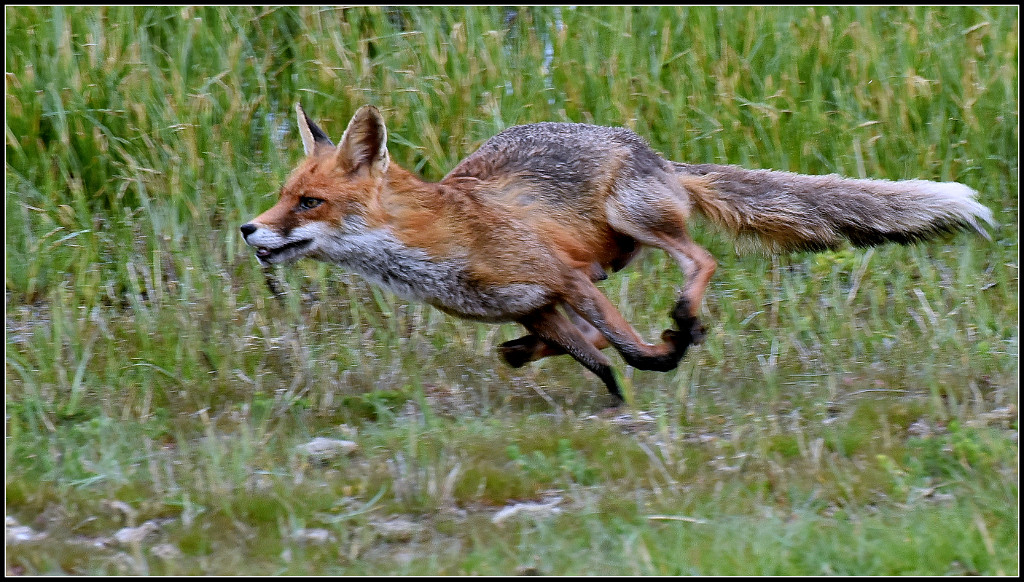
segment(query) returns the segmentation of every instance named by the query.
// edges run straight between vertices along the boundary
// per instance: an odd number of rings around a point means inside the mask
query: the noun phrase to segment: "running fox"
[[[424,301],[449,314],[484,322],[519,322],[530,334],[500,345],[499,353],[513,367],[566,352],[598,376],[619,403],[623,398],[603,348],[614,346],[628,364],[643,370],[673,370],[691,345],[700,344],[706,334],[697,312],[717,262],[690,238],[685,224],[695,210],[739,238],[752,238],[771,252],[831,249],[848,241],[861,247],[893,241],[905,244],[969,226],[987,237],[978,219],[993,225],[991,211],[976,201],[976,191],[954,182],[867,180],[666,161],[629,129],[570,123],[541,123],[512,127],[491,138],[439,182],[430,184],[389,160],[385,122],[376,107],[364,106],[355,113],[337,147],[297,104],[298,123],[306,158],[283,184],[277,204],[240,228],[262,264],[281,263],[307,257],[343,266],[408,299]],[[645,245],[665,250],[685,273],[685,282],[671,315],[675,327],[662,332],[660,343],[646,343],[593,283],[626,266]]]

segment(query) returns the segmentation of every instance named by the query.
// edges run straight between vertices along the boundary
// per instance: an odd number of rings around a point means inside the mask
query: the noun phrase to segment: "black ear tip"
[[[296,110],[301,120],[304,120],[307,124],[314,125],[313,121],[307,113],[299,101],[296,104]]]
[[[300,102],[296,102],[296,111],[299,119],[300,129],[301,133],[303,127],[307,128],[313,144],[319,144],[333,146],[333,143],[326,134],[306,113]],[[308,144],[307,148],[312,148],[312,144]],[[311,153],[311,149],[307,149],[307,154]]]
[[[378,120],[383,121],[383,117],[380,111],[376,106],[367,104],[363,106],[357,111],[356,116],[363,118],[369,118]]]

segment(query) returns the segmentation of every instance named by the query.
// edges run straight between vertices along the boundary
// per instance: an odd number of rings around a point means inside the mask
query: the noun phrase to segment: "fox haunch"
[[[337,146],[297,105],[298,122],[306,157],[282,186],[278,203],[240,229],[262,264],[283,263],[305,257],[340,265],[406,298],[426,302],[449,314],[480,321],[521,323],[530,334],[498,346],[500,355],[515,368],[548,356],[568,354],[598,376],[617,399],[623,398],[603,348],[614,347],[628,364],[640,369],[666,371],[675,368],[690,346],[701,343],[706,331],[697,316],[705,290],[717,266],[713,256],[691,239],[685,225],[695,210],[742,241],[751,240],[770,252],[831,249],[848,242],[861,246],[893,242],[906,244],[969,227],[987,236],[978,221],[993,223],[990,210],[976,201],[976,191],[954,182],[867,180],[666,161],[631,130],[572,123],[541,123],[512,127],[494,136],[437,183],[429,183],[389,161],[386,126],[378,109],[366,105],[356,112]],[[646,343],[593,283],[626,266],[645,246],[664,249],[685,273],[685,282],[671,316],[674,326],[662,332],[660,343]]]

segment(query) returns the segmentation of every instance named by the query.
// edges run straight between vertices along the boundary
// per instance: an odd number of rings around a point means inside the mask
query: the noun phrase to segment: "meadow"
[[[1018,7],[565,7],[499,8],[21,7],[6,7],[5,301],[6,574],[190,574],[919,575],[1019,573]],[[297,101],[336,142],[354,110],[371,102],[385,114],[392,160],[435,181],[489,137],[511,124],[571,121],[630,127],[668,159],[857,177],[959,181],[977,190],[998,221],[990,240],[969,232],[919,244],[773,256],[738,251],[724,234],[697,219],[691,232],[720,262],[701,311],[709,336],[670,373],[633,371],[611,352],[631,404],[612,414],[601,382],[567,358],[551,358],[514,371],[501,362],[494,347],[521,334],[518,326],[474,324],[399,299],[340,269],[309,261],[263,270],[237,229],[268,206],[303,151],[292,113]],[[664,327],[683,276],[664,253],[651,252],[600,285],[644,336],[653,340]]]

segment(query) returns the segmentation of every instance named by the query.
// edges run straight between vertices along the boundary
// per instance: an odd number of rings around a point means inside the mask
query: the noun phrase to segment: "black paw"
[[[532,335],[528,335],[523,337],[505,342],[498,347],[498,353],[507,364],[514,368],[519,368],[530,362],[536,350],[538,338]]]
[[[681,360],[684,356],[689,346],[693,343],[689,333],[686,331],[667,329],[662,332],[661,337],[662,341],[673,347],[671,354],[666,358],[665,369],[660,371],[667,371],[676,368]]]
[[[689,336],[689,343],[696,345],[701,344],[706,336],[706,327],[700,322],[699,318],[692,314],[689,302],[686,298],[680,298],[677,302],[671,314],[672,319],[674,320],[680,332]]]
[[[706,336],[706,327],[702,324],[698,318],[693,318],[693,320],[689,332],[691,339],[691,343],[694,345],[702,344]]]

